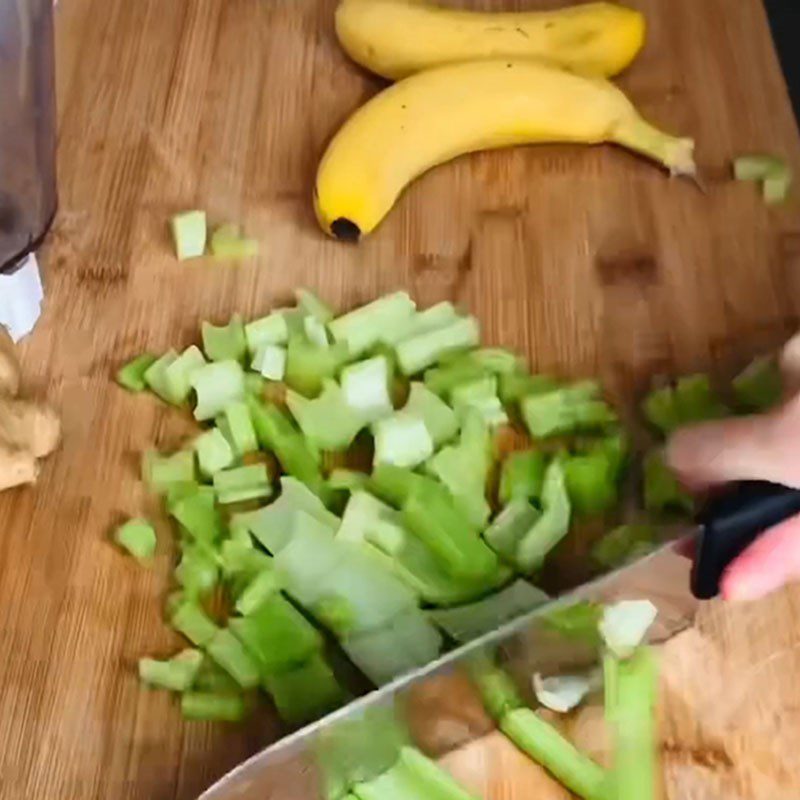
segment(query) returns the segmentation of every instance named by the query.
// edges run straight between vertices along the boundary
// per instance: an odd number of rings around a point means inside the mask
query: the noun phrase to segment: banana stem
[[[663,164],[673,176],[695,176],[696,168],[693,156],[694,144],[693,139],[673,137],[657,129],[638,116],[621,122],[612,135],[613,141]]]

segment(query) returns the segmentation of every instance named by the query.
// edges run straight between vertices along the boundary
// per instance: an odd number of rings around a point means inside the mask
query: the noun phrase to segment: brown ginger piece
[[[56,447],[60,438],[60,421],[54,411],[48,406],[30,401],[0,397],[0,441],[13,450],[27,450],[36,458],[42,458],[50,454]]]
[[[38,474],[37,460],[30,451],[15,449],[0,442],[0,491],[25,484],[35,483]]]
[[[20,379],[20,370],[19,363],[17,359],[13,342],[10,336],[2,325],[0,325],[0,396],[4,395],[14,397],[16,397],[19,391]]]

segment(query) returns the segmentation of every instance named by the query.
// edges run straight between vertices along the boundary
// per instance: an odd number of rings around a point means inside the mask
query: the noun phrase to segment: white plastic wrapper
[[[17,342],[32,331],[41,314],[41,305],[44,297],[38,264],[35,254],[30,254],[20,267],[10,274],[0,274],[0,324],[7,329],[13,341]]]

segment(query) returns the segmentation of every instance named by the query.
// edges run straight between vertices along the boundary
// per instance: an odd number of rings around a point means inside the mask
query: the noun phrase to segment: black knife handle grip
[[[694,561],[691,582],[692,593],[699,599],[711,599],[719,593],[719,584],[726,567],[764,532],[778,524],[800,513],[800,491],[772,483],[751,481],[731,484],[712,497],[702,510],[698,518],[701,529]]]

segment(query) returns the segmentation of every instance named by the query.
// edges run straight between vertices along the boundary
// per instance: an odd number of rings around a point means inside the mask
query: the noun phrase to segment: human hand
[[[677,432],[668,443],[667,460],[679,477],[690,489],[702,490],[716,485],[739,480],[764,480],[800,489],[800,333],[784,347],[781,363],[787,393],[784,404],[772,412],[763,415],[729,419],[690,426]],[[739,556],[726,570],[721,581],[721,595],[728,600],[755,600],[800,577],[800,515],[771,528]]]

